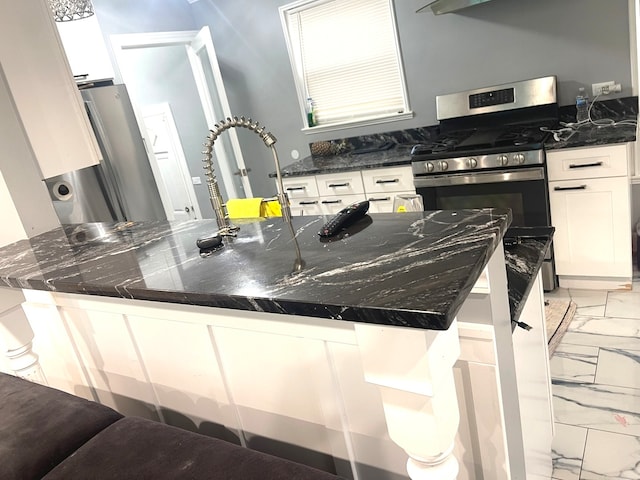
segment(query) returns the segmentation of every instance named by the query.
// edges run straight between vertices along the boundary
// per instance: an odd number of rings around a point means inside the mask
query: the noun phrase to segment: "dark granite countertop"
[[[535,278],[543,264],[545,254],[550,247],[555,227],[512,227],[505,234],[504,241],[508,288],[511,317],[514,328],[519,319],[525,302],[531,290]]]
[[[559,132],[559,140],[555,140],[552,136],[545,144],[546,151],[569,148],[598,146],[621,143],[635,142],[636,138],[636,131],[635,118],[627,118],[614,123],[596,121],[596,124],[590,123],[582,124],[569,130]]]
[[[195,245],[196,239],[217,229],[215,221],[161,222],[68,225],[0,249],[0,286],[218,307],[429,329],[447,329],[512,221],[510,211],[485,209],[370,215],[350,227],[347,233],[330,242],[321,242],[317,233],[325,217],[294,217],[291,230],[280,218],[242,222],[239,236],[211,255],[202,257]]]

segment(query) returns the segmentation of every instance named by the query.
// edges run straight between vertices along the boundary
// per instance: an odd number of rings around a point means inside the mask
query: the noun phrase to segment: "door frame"
[[[143,121],[150,116],[162,115],[166,122],[172,148],[171,154],[173,154],[183,177],[189,199],[195,215],[196,219],[203,219],[199,204],[191,178],[191,173],[188,168],[187,162],[170,106],[168,102],[164,102],[159,104],[151,105],[142,108],[142,117]],[[147,143],[155,157],[156,154],[151,143]]]
[[[115,58],[114,73],[116,81],[126,84],[120,65],[124,60],[123,56],[126,50],[150,48],[168,46],[183,46],[186,51],[192,70],[202,107],[209,129],[213,129],[216,117],[210,98],[210,92],[192,44],[195,41],[202,41],[198,37],[200,33],[205,32],[211,40],[210,28],[206,26],[200,30],[156,32],[111,35],[110,38]],[[229,198],[239,198],[243,196],[236,188],[233,176],[236,172],[232,171],[237,167],[240,172],[247,170],[235,129],[229,129],[231,145],[235,159],[229,159],[221,148],[217,153],[218,162],[222,179]],[[209,62],[222,109],[223,118],[233,117],[227,97],[212,40],[205,42],[205,46],[209,52]],[[253,196],[248,176],[240,175],[241,180],[244,191],[244,196],[248,198]],[[143,127],[140,114],[134,104],[134,109],[139,125]],[[205,141],[207,132],[203,132],[203,142]]]

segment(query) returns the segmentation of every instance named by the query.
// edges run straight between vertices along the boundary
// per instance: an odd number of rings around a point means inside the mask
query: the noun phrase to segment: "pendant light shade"
[[[54,18],[56,22],[62,22],[76,20],[88,17],[94,14],[93,7],[91,0],[49,0],[50,6],[53,12]]]

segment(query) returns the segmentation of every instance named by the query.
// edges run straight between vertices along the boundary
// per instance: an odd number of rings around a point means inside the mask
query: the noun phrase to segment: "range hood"
[[[466,8],[479,4],[487,2],[491,0],[437,0],[419,9],[417,12],[420,12],[428,8],[431,8],[432,12],[437,15],[454,12]]]

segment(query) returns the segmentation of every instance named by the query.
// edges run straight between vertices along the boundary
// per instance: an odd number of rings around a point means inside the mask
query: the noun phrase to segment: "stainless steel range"
[[[414,146],[411,153],[414,182],[417,193],[421,194],[427,210],[495,207],[512,209],[514,226],[530,227],[551,226],[546,175],[544,142],[548,135],[545,129],[557,126],[558,112],[556,78],[551,76],[439,96],[435,97],[440,133],[434,141]],[[557,287],[551,250],[543,266],[544,289],[548,291]]]

